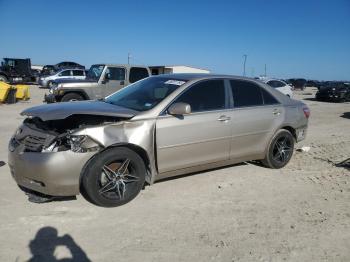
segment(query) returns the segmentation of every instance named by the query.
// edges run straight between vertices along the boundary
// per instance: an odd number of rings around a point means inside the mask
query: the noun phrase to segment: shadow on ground
[[[39,229],[34,239],[30,241],[29,246],[32,256],[27,262],[43,262],[41,261],[50,262],[68,262],[83,261],[81,262],[91,261],[81,247],[76,244],[72,237],[68,233],[62,236],[58,236],[58,232],[56,228],[52,227],[44,227]],[[55,249],[59,246],[63,246],[67,248],[71,253],[71,257],[67,258],[57,259],[55,255]]]
[[[350,119],[350,112],[344,112],[343,115],[342,115],[339,117]]]

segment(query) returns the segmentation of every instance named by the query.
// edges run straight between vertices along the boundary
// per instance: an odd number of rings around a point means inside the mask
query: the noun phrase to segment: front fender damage
[[[155,119],[150,120],[134,121],[125,121],[106,125],[89,127],[78,131],[72,134],[80,136],[80,135],[89,137],[105,148],[108,148],[114,146],[124,145],[128,146],[129,145],[134,146],[141,149],[145,151],[148,157],[149,161],[149,165],[147,168],[149,172],[146,176],[146,182],[152,185],[157,175],[156,158],[154,147],[155,149]]]

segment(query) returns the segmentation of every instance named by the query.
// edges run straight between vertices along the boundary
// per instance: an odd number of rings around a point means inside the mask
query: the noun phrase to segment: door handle
[[[224,115],[223,115],[221,116],[216,120],[223,122],[226,122],[230,120],[232,118]]]
[[[274,115],[280,115],[281,113],[282,112],[278,109],[274,109],[273,112]]]

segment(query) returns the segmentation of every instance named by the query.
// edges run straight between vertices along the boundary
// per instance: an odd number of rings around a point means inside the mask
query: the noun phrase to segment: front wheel
[[[270,168],[277,169],[281,168],[288,164],[293,154],[294,146],[294,137],[288,130],[280,129],[274,136],[269,145],[265,159],[261,161],[265,166]]]
[[[91,160],[84,170],[82,175],[81,184],[81,190],[84,197],[90,202],[96,205],[104,207],[115,207],[126,204],[137,196],[144,185],[145,181],[146,170],[145,165],[141,157],[133,151],[124,147],[115,147],[107,150],[101,153]]]

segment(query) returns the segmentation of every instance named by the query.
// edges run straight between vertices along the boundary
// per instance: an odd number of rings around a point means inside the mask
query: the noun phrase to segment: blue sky
[[[52,64],[65,60],[75,61],[88,66],[94,63],[110,62],[115,63],[126,63],[128,51],[132,54],[132,63],[152,65],[175,64],[191,65],[210,69],[212,72],[241,75],[243,71],[243,54],[248,54],[246,70],[248,76],[264,74],[264,64],[267,64],[267,75],[275,77],[304,77],[314,79],[350,79],[350,0],[291,0],[281,1],[245,0],[185,1],[181,0],[171,1],[143,1],[139,0],[125,1],[72,1],[0,0],[0,20],[1,24],[0,57],[28,57],[32,59],[32,64]]]

